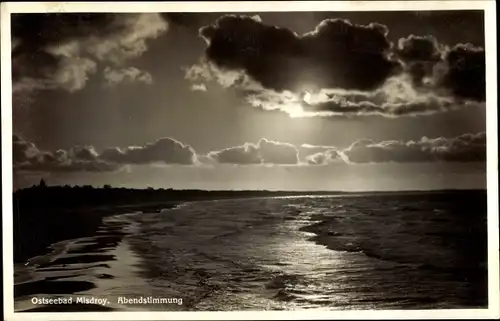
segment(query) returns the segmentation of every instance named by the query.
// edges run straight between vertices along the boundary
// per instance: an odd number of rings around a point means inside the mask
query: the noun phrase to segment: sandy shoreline
[[[48,246],[26,261],[17,263],[15,267],[14,288],[15,310],[26,312],[60,312],[83,311],[103,311],[116,310],[117,306],[108,306],[96,304],[85,304],[78,302],[77,297],[92,297],[92,290],[103,287],[100,283],[108,283],[116,277],[111,274],[118,270],[112,264],[121,260],[116,253],[118,248],[123,242],[125,237],[129,232],[130,224],[124,217],[141,212],[147,213],[156,212],[174,207],[180,202],[170,202],[168,203],[125,206],[103,209],[99,209],[95,212],[89,212],[88,216],[99,216],[99,224],[95,226],[93,233],[89,233],[88,224],[96,224],[93,220],[89,222],[85,220],[71,221],[71,228],[74,229],[73,238],[69,239],[63,239],[63,233],[52,237],[58,241]],[[73,298],[72,304],[34,304],[30,301],[35,297],[42,298]],[[125,252],[126,256],[132,255],[129,250]],[[127,278],[134,278],[130,274]]]
[[[469,231],[469,227],[480,221],[463,209],[450,215],[433,204],[418,209],[419,197],[413,197],[393,204],[386,200],[384,208],[375,207],[372,200],[345,199],[332,204],[321,199],[293,202],[275,200],[265,204],[266,216],[259,208],[234,216],[234,204],[216,203],[190,204],[186,210],[191,215],[175,215],[166,221],[161,209],[172,208],[176,204],[138,207],[126,214],[102,215],[103,224],[90,236],[83,236],[53,244],[51,253],[32,258],[27,265],[21,264],[15,268],[15,310],[24,312],[97,311],[114,310],[129,311],[131,307],[115,304],[97,306],[75,303],[63,306],[35,305],[29,302],[33,296],[58,297],[106,296],[116,303],[118,297],[157,294],[174,296],[181,295],[186,299],[184,307],[162,306],[160,310],[206,308],[206,302],[225,309],[226,303],[212,299],[204,299],[205,303],[198,305],[200,296],[213,295],[213,289],[230,285],[252,285],[260,276],[266,286],[265,300],[277,299],[278,304],[288,304],[288,296],[301,298],[293,288],[276,289],[266,283],[269,276],[261,276],[261,272],[281,273],[293,281],[316,282],[318,273],[323,281],[317,284],[320,295],[328,290],[337,293],[336,285],[346,284],[346,290],[338,293],[341,298],[358,301],[341,303],[347,306],[383,304],[387,307],[399,305],[431,308],[442,305],[447,307],[484,306],[486,282],[480,260],[467,263],[472,254],[463,255],[464,247],[457,248],[431,241],[446,237],[451,225],[457,235],[456,245],[460,245],[461,235],[467,235],[470,244],[481,230],[478,226],[475,234]],[[364,288],[365,282],[379,282],[377,287],[391,297],[380,303],[372,290]],[[442,294],[431,286],[432,282],[440,282],[446,291],[461,291],[445,302],[439,302]],[[388,223],[405,233],[405,239],[385,237]],[[413,290],[413,285],[407,282],[409,277],[421,281],[413,296],[405,299],[403,293]],[[257,254],[261,267],[251,270],[252,262],[233,264]],[[244,257],[240,257],[241,250],[234,243],[250,242],[252,248]],[[425,246],[440,250],[433,254],[438,260],[429,260]],[[364,290],[363,297],[349,297],[343,292],[356,293],[353,288]],[[226,278],[228,273],[221,273],[223,266],[236,274],[236,279]],[[450,225],[444,221],[470,218],[472,224],[464,224],[462,220]],[[260,292],[251,287],[248,293],[258,298]],[[239,307],[246,306],[247,299],[233,303]],[[228,223],[234,231],[229,234],[225,228]],[[205,241],[209,235],[214,247]],[[254,222],[247,228],[240,229],[249,222]],[[311,261],[318,270],[311,271]],[[393,283],[385,284],[389,275]],[[340,277],[351,277],[347,282]],[[157,310],[149,305],[147,310]],[[220,300],[229,300],[225,295]],[[143,216],[140,212],[152,214]],[[421,291],[428,291],[428,297]]]
[[[31,212],[22,213],[22,216],[16,219],[19,220],[18,229],[15,230],[14,241],[14,263],[25,263],[30,259],[34,257],[48,254],[53,250],[48,247],[54,244],[67,240],[95,236],[102,223],[103,218],[115,215],[137,212],[156,212],[166,209],[172,208],[183,202],[170,201],[168,202],[128,205],[114,206],[105,206],[68,211],[61,210],[44,209]]]
[[[131,223],[126,220],[126,216],[131,214],[119,214],[105,218],[102,226],[97,230],[94,236],[63,241],[56,244],[52,248],[52,252],[32,258],[29,263],[16,271],[14,290],[15,311],[32,312],[109,311],[120,309],[112,301],[108,304],[82,303],[82,299],[95,298],[97,293],[92,292],[107,293],[106,288],[113,289],[115,278],[119,277],[121,282],[125,279],[134,279],[133,273],[129,270],[134,267],[127,264],[121,264],[122,257],[134,255],[127,248],[120,254],[118,250],[123,246],[124,238],[130,231]],[[36,304],[32,302],[33,298],[50,299],[62,298],[66,300],[72,299],[71,304]]]

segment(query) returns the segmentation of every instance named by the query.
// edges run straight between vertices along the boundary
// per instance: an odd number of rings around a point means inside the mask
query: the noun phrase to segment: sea
[[[304,309],[345,310],[486,308],[488,303],[487,290],[487,249],[486,192],[481,191],[401,193],[232,199],[182,203],[177,207],[154,213],[130,213],[106,217],[96,236],[64,241],[51,246],[52,252],[15,266],[15,311],[62,311],[63,307],[33,302],[33,297],[46,298],[83,297],[106,300],[88,306],[87,310],[113,309],[120,311],[181,311],[300,310]]]

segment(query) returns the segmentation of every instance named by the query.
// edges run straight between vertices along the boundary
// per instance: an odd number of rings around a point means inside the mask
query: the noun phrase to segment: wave
[[[381,204],[372,204],[368,201],[363,204],[357,204],[344,213],[340,214],[333,211],[325,216],[318,222],[304,226],[299,230],[314,234],[309,240],[325,246],[334,251],[343,251],[362,254],[375,259],[404,264],[415,269],[430,270],[466,275],[472,277],[484,276],[485,272],[487,255],[486,248],[487,240],[486,225],[483,219],[485,213],[471,213],[467,215],[456,209],[475,208],[477,204],[471,204],[456,200],[454,204],[419,200],[412,201],[395,199]]]
[[[78,281],[86,281],[98,286],[87,291],[94,293],[112,288],[113,293],[153,295],[160,293],[174,297],[183,297],[185,304],[180,308],[186,310],[257,310],[263,307],[273,310],[290,310],[300,308],[324,308],[333,309],[401,307],[410,308],[471,306],[484,305],[487,300],[485,246],[483,242],[486,232],[480,206],[474,198],[441,196],[409,195],[346,197],[272,197],[212,200],[180,203],[174,207],[157,211],[131,214],[106,220],[105,225],[95,238],[72,241],[71,246],[64,247],[64,254],[37,271],[45,276],[57,275],[65,279],[54,282],[68,282],[66,275],[78,275]],[[132,269],[126,276],[120,274],[124,267]],[[83,255],[93,255],[86,258],[95,262],[81,262]]]

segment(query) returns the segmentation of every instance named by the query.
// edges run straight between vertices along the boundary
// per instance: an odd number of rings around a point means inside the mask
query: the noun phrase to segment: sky
[[[484,16],[482,11],[376,12],[269,12],[231,13],[111,13],[12,14],[13,147],[14,189],[30,186],[44,177],[48,184],[170,188],[364,191],[369,190],[415,190],[453,188],[486,188],[486,133]]]

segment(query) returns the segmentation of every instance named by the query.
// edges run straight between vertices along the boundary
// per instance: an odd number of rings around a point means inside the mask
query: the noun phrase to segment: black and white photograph
[[[111,318],[129,313],[140,319],[143,312],[163,319],[176,312],[240,312],[231,318],[266,318],[265,312],[291,317],[293,312],[311,316],[337,318],[350,311],[399,311],[402,317],[433,316],[433,311],[449,311],[450,315],[498,317],[498,206],[496,64],[496,45],[494,1],[426,1],[405,7],[400,1],[380,2],[281,2],[267,3],[144,3],[32,4],[2,4],[2,151],[5,308],[7,320],[31,320],[40,315],[57,315],[57,319]],[[203,314],[180,317],[203,319]]]

